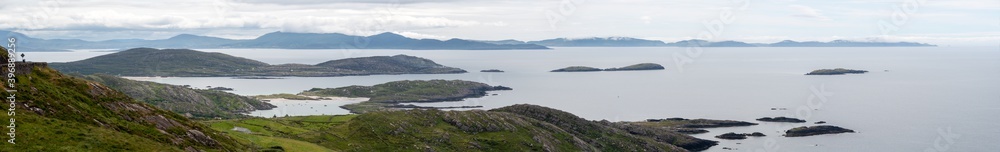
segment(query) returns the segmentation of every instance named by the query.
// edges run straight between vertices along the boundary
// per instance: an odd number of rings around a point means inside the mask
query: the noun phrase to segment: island
[[[583,66],[572,66],[564,68],[553,70],[550,72],[583,72],[606,71],[626,71],[649,70],[661,70],[665,69],[663,66],[655,63],[639,63],[641,64],[636,64],[628,66],[617,68],[600,69],[598,68]]]
[[[495,69],[489,69],[487,70],[482,70],[479,72],[495,72],[499,73],[506,72],[501,70]]]
[[[834,69],[823,69],[815,70],[804,75],[835,75],[854,74],[861,74],[866,73],[869,71],[861,70],[857,70],[841,68],[838,68]]]
[[[602,71],[602,69],[592,67],[580,66],[571,66],[569,67],[558,69],[550,71],[553,72],[589,72],[598,71]]]
[[[825,125],[821,125],[819,126],[812,126],[810,127],[806,126],[794,128],[786,131],[784,137],[798,137],[818,135],[827,134],[851,133],[853,133],[856,131],[835,126]]]
[[[612,68],[606,69],[603,71],[625,71],[644,70],[661,70],[665,69],[663,66],[655,63],[639,63],[641,64],[637,64],[619,68]]]
[[[799,123],[803,123],[807,121],[799,119],[795,118],[781,117],[773,117],[775,118],[767,117],[762,117],[764,118],[755,119],[759,121],[770,122],[782,122]]]
[[[336,88],[315,88],[299,93],[299,95],[329,97],[360,97],[371,98],[367,101],[341,106],[353,113],[363,113],[396,107],[413,108],[399,104],[403,103],[420,103],[435,102],[458,101],[468,98],[476,98],[486,96],[488,91],[507,90],[512,90],[512,88],[501,86],[491,86],[483,83],[460,80],[405,80],[389,82],[372,86],[351,86]]]
[[[313,65],[301,64],[286,64],[272,65],[259,61],[218,53],[203,52],[187,49],[168,49],[137,48],[78,61],[62,63],[51,63],[50,66],[62,72],[84,74],[102,74],[124,76],[142,76],[146,77],[157,76],[182,77],[213,77],[262,78],[292,76],[307,77],[320,77],[405,74],[444,74],[467,73],[463,70],[438,64],[431,60],[413,56],[403,55],[362,57],[333,60]]]
[[[727,133],[715,136],[715,137],[720,139],[735,140],[739,140],[746,139],[748,136],[753,137],[760,137],[767,136],[762,133],[758,132],[748,133],[740,133],[740,134],[732,132],[728,132],[730,133]]]

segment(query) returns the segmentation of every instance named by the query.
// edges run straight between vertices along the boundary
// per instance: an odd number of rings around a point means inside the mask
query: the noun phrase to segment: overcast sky
[[[395,32],[409,37],[442,39],[455,38],[490,40],[510,39],[535,40],[562,37],[572,38],[621,36],[671,41],[699,38],[715,41],[730,40],[753,42],[774,42],[786,39],[827,41],[836,39],[859,40],[909,41],[958,46],[1000,46],[1000,0],[718,0],[423,0],[204,0],[150,0],[128,1],[93,0],[0,0],[0,29],[11,30],[42,38],[75,38],[89,40],[128,39],[163,39],[179,34],[192,34],[241,39],[249,39],[274,31],[292,32],[337,33],[368,35],[384,32]]]

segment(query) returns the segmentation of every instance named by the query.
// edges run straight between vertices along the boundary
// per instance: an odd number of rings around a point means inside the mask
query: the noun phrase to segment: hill
[[[0,146],[0,151],[248,151],[254,148],[222,134],[203,125],[176,114],[134,100],[125,94],[98,83],[67,76],[47,67],[45,63],[16,63],[16,82],[13,86],[3,85],[6,90],[18,90],[14,92],[3,91],[2,95],[6,97],[14,96],[17,107],[11,107],[6,104],[0,104],[3,109],[15,109],[4,116],[4,120],[11,119],[16,121],[16,145]],[[1,62],[6,62],[8,58],[7,50],[3,49],[0,54]],[[15,128],[7,128],[13,133]]]
[[[98,74],[96,75],[76,76],[78,77],[92,81],[98,82],[126,94],[132,98],[159,108],[194,118],[234,118],[245,117],[242,113],[258,110],[265,110],[275,108],[276,106],[252,98],[221,91],[215,90],[192,89],[187,87],[151,82],[131,80],[114,76]]]
[[[432,74],[465,73],[465,70],[444,66],[427,59],[405,55],[364,57],[334,60],[315,65],[293,64],[270,65],[259,61],[218,53],[204,52],[186,49],[168,49],[137,48],[78,61],[63,63],[51,63],[52,67],[66,73],[77,73],[86,75],[93,74],[102,74],[126,76],[165,76],[188,77],[229,76],[304,76],[308,77],[331,76],[370,75],[387,74]]]
[[[142,48],[137,48],[99,56],[83,60],[65,63],[55,63],[51,64],[54,68],[67,73],[96,74],[100,73],[127,76],[218,76],[232,74],[242,71],[250,70],[256,67],[267,66],[268,64],[262,62],[249,59],[232,56],[220,53],[213,53],[196,51],[187,49],[164,49]]]
[[[253,141],[263,147],[281,146],[287,150],[287,146],[308,147],[315,150],[346,151],[683,151],[704,149],[714,145],[714,141],[704,140],[662,129],[633,125],[623,125],[602,121],[589,121],[559,110],[533,105],[515,105],[487,111],[479,110],[461,111],[419,110],[381,111],[354,115],[328,116],[308,116],[273,118],[261,118],[215,121],[209,122],[214,129],[227,132],[233,136]],[[245,131],[237,131],[232,128],[245,128]],[[308,141],[307,145],[296,141]]]

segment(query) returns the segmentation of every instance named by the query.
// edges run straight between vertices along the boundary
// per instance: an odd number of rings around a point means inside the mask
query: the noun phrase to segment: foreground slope
[[[315,144],[328,150],[349,151],[683,151],[704,149],[716,143],[661,129],[641,126],[630,126],[602,121],[589,121],[559,110],[533,105],[515,105],[488,111],[478,110],[460,111],[416,110],[378,111],[355,115],[325,116],[306,116],[275,118],[260,118],[214,121],[209,121],[213,129],[226,132],[236,137],[253,142],[262,147],[272,147],[279,146],[285,149],[303,147],[319,151]],[[692,146],[700,143],[709,144],[702,147]],[[313,144],[304,144],[297,141],[307,141]]]
[[[6,97],[16,96],[16,107],[11,107],[7,104],[2,104],[2,109],[14,109],[14,115],[4,115],[4,120],[12,118],[16,119],[16,145],[0,146],[0,151],[201,151],[246,151],[250,148],[199,123],[188,120],[182,116],[135,101],[124,94],[101,84],[67,76],[47,67],[44,63],[16,63],[17,67],[16,83],[14,87],[3,85],[5,89],[18,91],[1,93]],[[2,52],[3,63],[7,61],[7,52],[4,48]]]

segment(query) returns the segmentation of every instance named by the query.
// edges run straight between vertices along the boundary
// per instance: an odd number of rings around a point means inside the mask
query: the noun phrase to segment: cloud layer
[[[664,1],[654,0],[604,1],[565,0],[553,1],[521,0],[490,1],[480,0],[299,0],[277,1],[251,0],[176,0],[120,1],[98,0],[62,1],[53,0],[25,1],[6,0],[0,8],[0,29],[18,31],[45,38],[76,38],[96,40],[135,38],[146,39],[164,38],[183,33],[217,36],[232,38],[251,38],[272,31],[338,33],[365,35],[391,31],[419,37],[446,39],[454,37],[477,39],[512,39],[533,40],[557,37],[623,36],[672,40],[696,37],[698,33],[706,30],[705,22],[720,18],[720,14],[740,8],[739,1],[711,1],[689,0]],[[804,40],[863,39],[874,37],[894,37],[904,40],[933,40],[942,43],[980,43],[975,45],[996,45],[1000,31],[1000,1],[981,0],[930,1],[916,6],[916,11],[906,14],[907,21],[889,35],[881,35],[877,22],[893,19],[895,9],[903,5],[905,1],[884,0],[878,1],[849,0],[845,1],[790,1],[780,0],[758,1],[749,0],[746,9],[733,12],[734,22],[727,25],[717,39],[751,41],[764,37]]]

